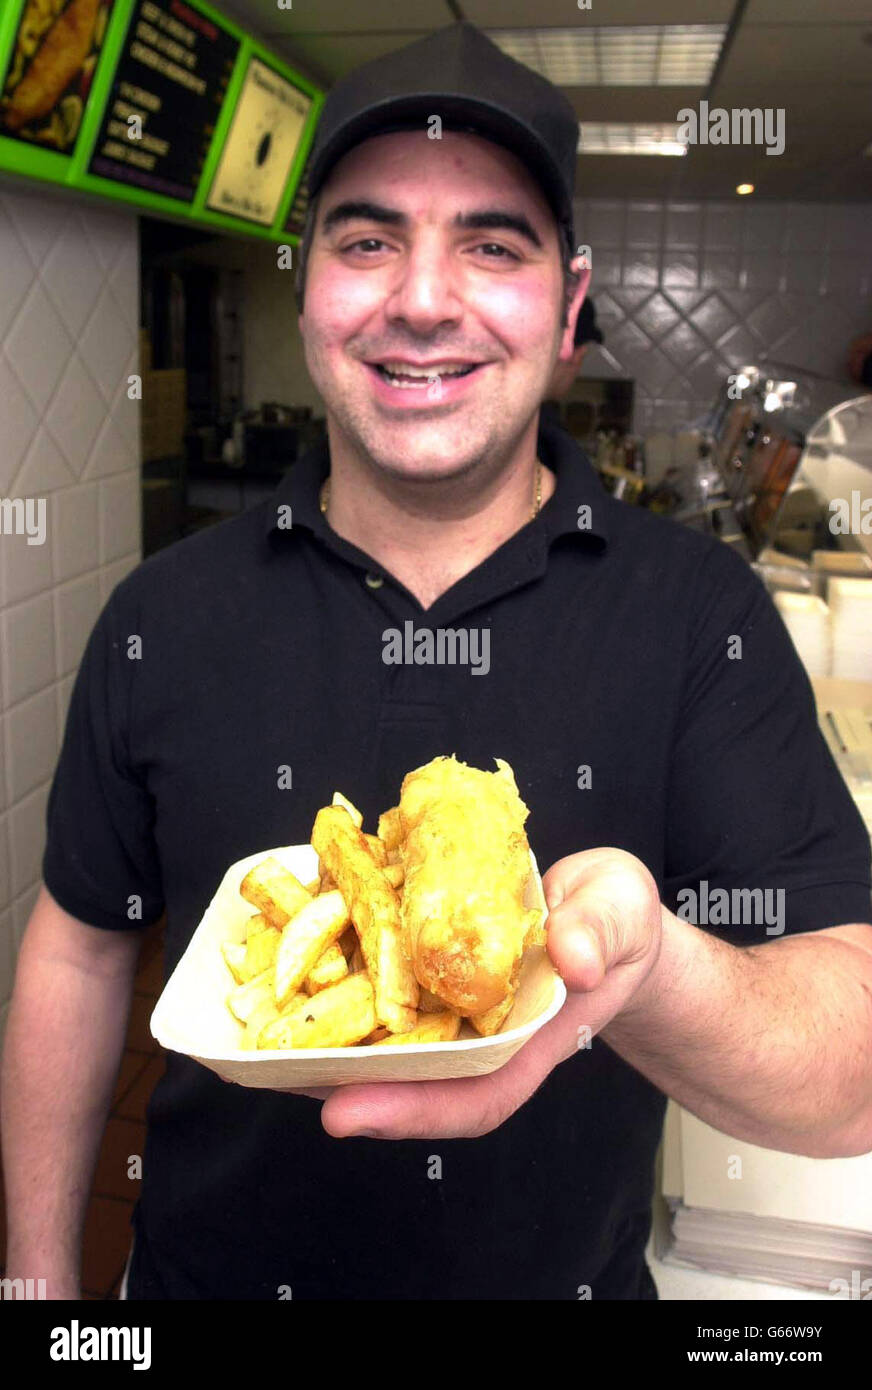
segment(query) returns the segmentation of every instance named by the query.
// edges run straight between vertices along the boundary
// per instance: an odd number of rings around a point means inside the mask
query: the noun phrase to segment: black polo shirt
[[[361,807],[369,824],[396,799],[404,772],[443,752],[487,768],[495,755],[509,760],[530,813],[528,832],[542,872],[561,856],[595,846],[619,846],[645,861],[670,904],[686,885],[784,889],[787,931],[800,932],[869,917],[869,842],[818,731],[810,688],[779,617],[756,576],[727,547],[610,498],[569,436],[545,427],[540,452],[558,478],[543,511],[427,609],[369,557],[332,533],[319,511],[316,491],[329,466],[325,450],[294,466],[271,501],[149,557],[115,588],[93,630],[73,692],[63,748],[49,799],[44,874],[48,889],[69,913],[106,930],[130,929],[130,896],[141,899],[143,925],[167,911],[166,973],[173,969],[229,864],[262,848],[308,841],[315,812],[339,788]],[[289,1284],[296,1299],[575,1298],[589,1284],[594,1299],[657,1296],[643,1259],[665,1097],[598,1038],[561,1066],[499,1130],[476,1140],[391,1142],[327,1137],[316,1100],[228,1085],[193,1061],[172,1053],[150,1107],[129,1297],[274,1299]],[[384,662],[386,630],[487,629],[490,667]],[[738,944],[769,940],[762,925],[718,929]],[[283,505],[292,507],[292,528],[276,525]],[[430,1178],[432,1154],[442,1158],[442,1177]]]

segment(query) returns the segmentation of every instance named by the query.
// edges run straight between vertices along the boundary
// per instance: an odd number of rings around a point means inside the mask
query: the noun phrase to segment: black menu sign
[[[90,173],[190,203],[193,199],[239,48],[239,42],[184,0],[140,0],[134,9],[90,166]]]

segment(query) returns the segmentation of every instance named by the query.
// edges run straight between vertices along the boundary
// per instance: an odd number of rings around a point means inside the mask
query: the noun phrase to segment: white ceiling
[[[754,182],[757,198],[872,200],[872,159],[861,152],[872,143],[872,0],[648,0],[593,0],[591,10],[580,10],[572,0],[427,0],[368,0],[364,6],[347,0],[294,0],[292,9],[279,9],[275,0],[216,0],[217,4],[317,82],[327,87],[353,67],[463,17],[485,29],[535,27],[548,27],[715,23],[729,23],[727,52],[710,91],[696,87],[586,87],[565,89],[581,121],[675,122],[677,110],[707,98],[711,106],[785,109],[786,149],[780,156],[767,156],[762,146],[690,147],[685,158],[580,155],[577,170],[577,195],[688,198],[728,198],[738,182]]]

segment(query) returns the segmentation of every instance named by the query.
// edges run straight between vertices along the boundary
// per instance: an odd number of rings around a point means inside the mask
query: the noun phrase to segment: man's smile
[[[467,383],[479,376],[489,363],[481,361],[466,361],[457,358],[426,362],[414,361],[393,357],[364,363],[377,385],[376,394],[379,399],[394,404],[449,403],[465,395]],[[405,398],[400,402],[401,392]]]

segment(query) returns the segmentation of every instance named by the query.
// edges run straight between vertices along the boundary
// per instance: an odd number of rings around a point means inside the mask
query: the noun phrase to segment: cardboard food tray
[[[240,1048],[244,1029],[225,1004],[234,983],[220,951],[222,941],[243,941],[253,906],[241,897],[238,889],[247,871],[271,855],[307,884],[318,875],[319,858],[310,844],[263,850],[230,866],[159,999],[150,1020],[151,1033],[164,1048],[190,1056],[230,1083],[267,1088],[318,1087],[376,1081],[449,1079],[488,1073],[502,1067],[535,1032],[556,1015],[566,998],[566,990],[543,946],[529,949],[522,960],[520,983],[513,1007],[499,1034],[483,1039],[465,1022],[458,1040],[417,1045],[390,1044],[341,1048],[249,1051]],[[546,910],[538,868],[531,852],[531,872],[524,905]]]

